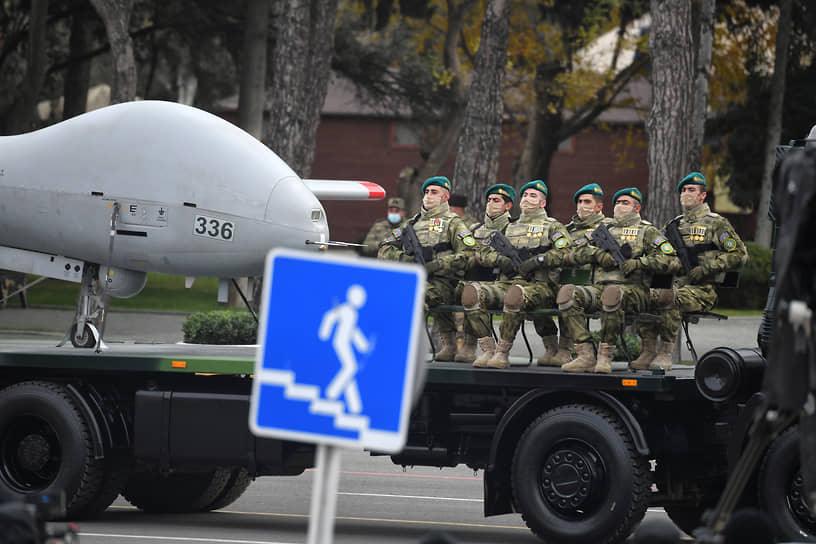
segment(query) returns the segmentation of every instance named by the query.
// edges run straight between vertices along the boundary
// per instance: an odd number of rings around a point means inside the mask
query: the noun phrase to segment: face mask
[[[631,213],[634,212],[634,206],[626,204],[615,204],[614,209],[614,217],[619,218]]]
[[[392,224],[398,224],[401,220],[402,218],[400,214],[396,213],[389,213],[387,216],[388,221]]]
[[[585,220],[590,217],[594,214],[594,206],[590,205],[586,206],[581,206],[579,205],[576,210],[576,214],[581,220]]]
[[[533,211],[539,208],[539,201],[528,197],[523,197],[520,202],[520,206],[521,210],[526,212]]]
[[[690,209],[696,207],[698,203],[697,199],[697,195],[693,193],[682,193],[680,196],[680,202],[683,209]]]
[[[442,203],[442,199],[441,195],[433,195],[429,193],[423,196],[423,205],[426,210],[430,210],[438,206]]]
[[[501,202],[488,202],[486,206],[486,213],[490,218],[494,218],[498,216],[504,212],[504,204]]]

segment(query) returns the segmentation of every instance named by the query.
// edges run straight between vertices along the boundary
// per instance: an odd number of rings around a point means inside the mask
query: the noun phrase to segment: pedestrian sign
[[[267,256],[249,427],[256,435],[308,442],[366,448],[389,453],[400,451],[405,442],[417,361],[418,341],[423,325],[425,270],[418,266],[391,262],[278,249]]]

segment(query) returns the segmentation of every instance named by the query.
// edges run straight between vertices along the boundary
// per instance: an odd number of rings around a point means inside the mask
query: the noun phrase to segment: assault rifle
[[[499,231],[495,231],[490,234],[491,238],[491,246],[495,249],[502,255],[510,258],[517,270],[519,269],[524,259],[520,254],[518,249],[514,247],[504,235]]]
[[[665,234],[667,238],[676,251],[684,270],[684,274],[688,274],[691,269],[698,265],[697,252],[692,248],[687,247],[684,242],[678,227],[679,218],[676,218],[669,222],[666,228]]]
[[[627,243],[621,247],[610,233],[606,224],[602,223],[592,232],[591,237],[596,246],[610,254],[618,265],[622,265],[624,261],[631,257],[632,253],[631,246]]]
[[[429,259],[425,256],[424,248],[421,244],[412,225],[407,223],[402,230],[402,237],[401,235],[404,251],[405,249],[406,254],[414,256],[417,263],[424,266]]]

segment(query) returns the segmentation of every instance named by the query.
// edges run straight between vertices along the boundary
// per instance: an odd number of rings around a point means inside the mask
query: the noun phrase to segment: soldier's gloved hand
[[[535,256],[527,259],[522,262],[519,268],[519,271],[522,275],[526,275],[538,269],[543,264],[538,261],[537,256]]]
[[[426,272],[429,276],[433,274],[442,268],[442,263],[439,262],[439,260],[433,260],[425,263],[425,268]]]
[[[600,266],[605,269],[609,269],[617,267],[617,263],[612,255],[605,251],[601,250],[596,255],[596,263]]]
[[[638,259],[627,259],[622,265],[622,272],[624,276],[628,276],[632,273],[642,268],[642,262]]]
[[[496,266],[500,269],[502,273],[509,275],[517,271],[516,270],[515,266],[510,258],[505,256],[500,256],[496,262]]]
[[[708,273],[707,269],[701,265],[695,267],[690,270],[687,276],[690,283],[695,284],[700,283],[701,281]]]

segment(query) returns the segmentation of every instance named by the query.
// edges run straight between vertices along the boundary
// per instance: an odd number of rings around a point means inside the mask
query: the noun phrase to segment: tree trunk
[[[111,56],[114,74],[111,90],[111,104],[132,101],[136,97],[137,76],[133,45],[129,32],[129,23],[133,4],[133,0],[90,0],[103,22],[111,49]]]
[[[302,177],[309,177],[314,156],[315,138],[330,76],[330,62],[333,49],[334,27],[338,0],[291,0],[284,3],[279,25],[273,59],[273,67],[276,83],[272,88],[269,130],[265,139],[268,145]]]
[[[649,181],[647,199],[643,215],[660,227],[680,211],[675,185],[689,170],[690,128],[691,124],[693,75],[691,27],[691,9],[689,0],[651,0],[652,25],[649,41],[652,63],[652,106],[647,120]]]
[[[32,0],[30,10],[26,72],[21,85],[17,91],[13,104],[10,109],[5,130],[5,134],[17,134],[27,132],[34,128],[36,106],[45,80],[46,60],[46,29],[48,6],[48,0]]]
[[[489,186],[495,184],[498,171],[498,159],[502,136],[502,125],[504,78],[506,64],[509,18],[509,2],[505,0],[490,0],[487,5],[481,31],[481,42],[477,53],[462,132],[459,138],[458,149],[453,174],[453,185],[459,193],[469,196],[469,211],[476,217],[480,217],[484,209],[482,200],[477,197],[483,194]]]
[[[695,65],[695,75],[693,101],[693,111],[691,117],[691,138],[689,156],[689,169],[700,171],[702,167],[702,155],[707,107],[708,84],[711,61],[714,24],[714,16],[716,0],[701,0],[699,14],[699,40],[696,48]]]
[[[772,225],[767,216],[772,188],[772,176],[775,157],[775,150],[780,140],[783,102],[785,90],[785,79],[791,27],[792,7],[792,0],[780,0],[780,11],[776,35],[774,71],[771,83],[767,128],[765,140],[765,159],[758,211],[758,219],[754,242],[770,248],[772,239]]]
[[[63,87],[64,102],[62,119],[67,119],[84,113],[87,108],[87,99],[89,87],[91,63],[89,59],[82,58],[91,50],[93,42],[91,33],[93,21],[88,10],[79,8],[73,15],[71,25],[69,45],[69,59]]]

